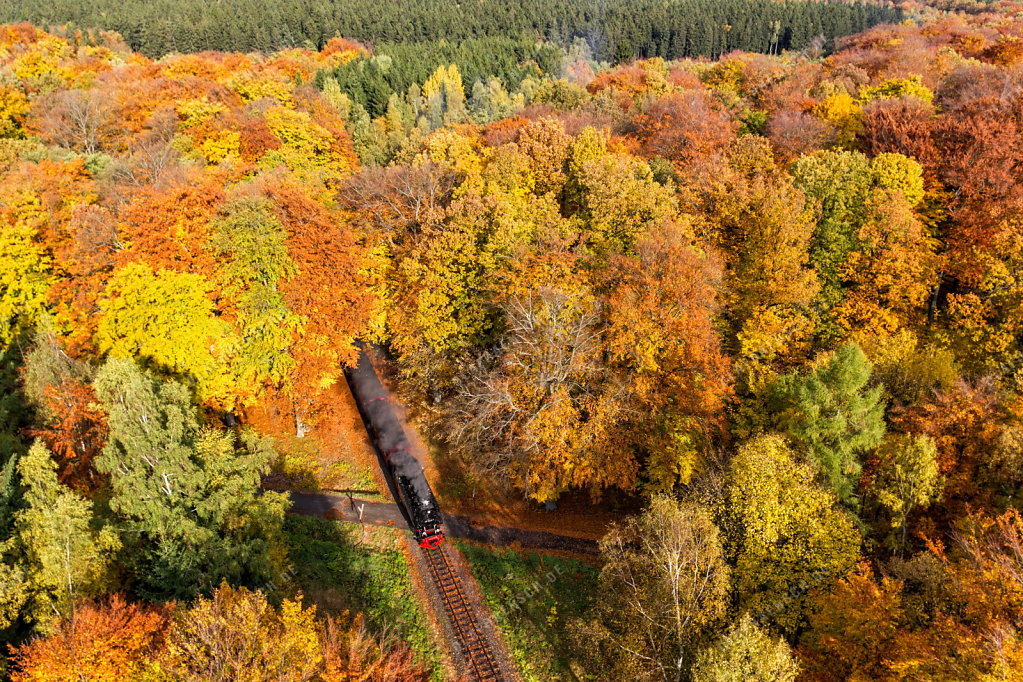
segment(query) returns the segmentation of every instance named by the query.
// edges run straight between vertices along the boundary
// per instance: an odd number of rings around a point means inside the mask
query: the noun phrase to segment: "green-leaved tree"
[[[109,417],[109,440],[96,462],[97,469],[110,476],[112,510],[124,520],[126,530],[140,541],[136,568],[140,593],[157,598],[188,598],[224,582],[258,584],[274,577],[270,549],[279,537],[285,506],[284,495],[259,492],[260,477],[268,468],[272,450],[262,441],[246,434],[240,444],[233,433],[200,426],[191,395],[182,383],[163,379],[137,366],[132,360],[109,359],[97,374],[94,387]]]
[[[855,492],[861,471],[861,457],[882,441],[886,430],[884,415],[885,408],[881,387],[869,387],[872,365],[856,343],[848,343],[837,350],[833,356],[805,375],[794,373],[782,377],[774,384],[772,398],[776,427],[791,437],[797,446],[816,464],[831,487],[846,504],[856,504]]]
[[[47,625],[57,619],[70,616],[73,605],[77,600],[102,595],[110,585],[110,573],[114,554],[120,549],[121,544],[115,530],[107,525],[100,525],[93,515],[92,503],[58,482],[56,462],[43,444],[37,442],[20,461],[18,467],[24,488],[24,508],[15,515],[16,540],[22,559],[24,582],[20,585],[27,600],[27,617],[45,631]]]

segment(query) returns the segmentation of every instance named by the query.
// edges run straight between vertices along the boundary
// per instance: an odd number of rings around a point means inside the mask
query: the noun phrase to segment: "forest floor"
[[[342,378],[331,387],[332,400],[326,414],[321,415],[315,427],[304,437],[297,437],[286,409],[276,405],[262,405],[246,413],[243,420],[260,432],[271,436],[280,455],[271,473],[264,481],[265,487],[277,490],[292,490],[349,492],[364,497],[387,499],[381,492],[387,490],[374,450],[346,382]]]
[[[598,568],[571,557],[553,556],[549,554],[493,548],[460,541],[454,541],[467,561],[523,679],[529,682],[571,682],[594,678],[587,657],[587,637],[579,626],[586,616],[598,589]]]

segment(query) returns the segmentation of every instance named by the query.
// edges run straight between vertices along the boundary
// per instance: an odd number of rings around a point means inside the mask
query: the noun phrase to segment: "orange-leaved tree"
[[[120,595],[113,595],[108,601],[79,604],[71,617],[59,623],[52,634],[30,640],[13,651],[14,672],[12,682],[62,682],[68,680],[85,680],[96,682],[137,679],[147,665],[151,656],[159,649],[166,624],[166,616],[162,610],[126,603]]]
[[[299,185],[278,178],[275,183],[269,177],[262,182],[262,190],[273,201],[275,215],[285,229],[285,244],[297,274],[279,285],[289,310],[303,320],[303,331],[292,347],[294,363],[290,401],[298,432],[303,433],[329,398],[326,390],[341,377],[342,365],[354,363],[356,357],[355,341],[367,333],[377,300],[368,286],[368,276],[364,271],[368,252],[356,240],[343,215],[330,210],[305,194]]]
[[[612,289],[606,309],[607,325],[606,343],[613,362],[632,377],[629,383],[636,402],[646,407],[635,419],[637,438],[647,451],[646,476],[649,490],[667,493],[678,481],[687,485],[700,463],[702,455],[724,428],[724,400],[730,393],[731,370],[713,323],[721,280],[720,266],[715,257],[693,245],[692,230],[687,226],[667,222],[640,240],[635,257],[617,256],[607,274]]]

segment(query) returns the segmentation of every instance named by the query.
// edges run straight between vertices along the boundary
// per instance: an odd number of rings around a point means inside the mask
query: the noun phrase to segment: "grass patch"
[[[369,468],[356,464],[354,454],[345,451],[342,456],[326,452],[323,446],[314,438],[280,437],[274,440],[279,456],[273,464],[271,478],[276,487],[304,490],[357,490],[363,496],[379,493],[378,487]]]
[[[575,618],[581,617],[590,606],[596,589],[599,569],[575,560],[528,552],[490,549],[456,540],[457,545],[466,557],[500,628],[525,681],[579,680],[582,668],[572,649],[567,625]]]
[[[291,565],[291,580],[322,613],[361,612],[372,632],[393,634],[408,642],[419,660],[434,670],[434,678],[440,674],[440,656],[431,639],[429,621],[422,604],[416,597],[407,559],[402,550],[403,540],[399,530],[375,526],[362,527],[351,523],[329,521],[316,518],[290,515],[285,520],[285,531]]]

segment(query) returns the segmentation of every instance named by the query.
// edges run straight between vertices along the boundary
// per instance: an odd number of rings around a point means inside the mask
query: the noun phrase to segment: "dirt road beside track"
[[[556,534],[548,532],[487,525],[465,516],[444,514],[446,536],[489,545],[536,551],[552,551],[593,556],[597,556],[597,542],[593,540]],[[350,498],[343,494],[323,492],[309,493],[291,492],[293,513],[330,519],[406,528],[406,522],[397,505],[389,502],[373,501],[355,497]]]

